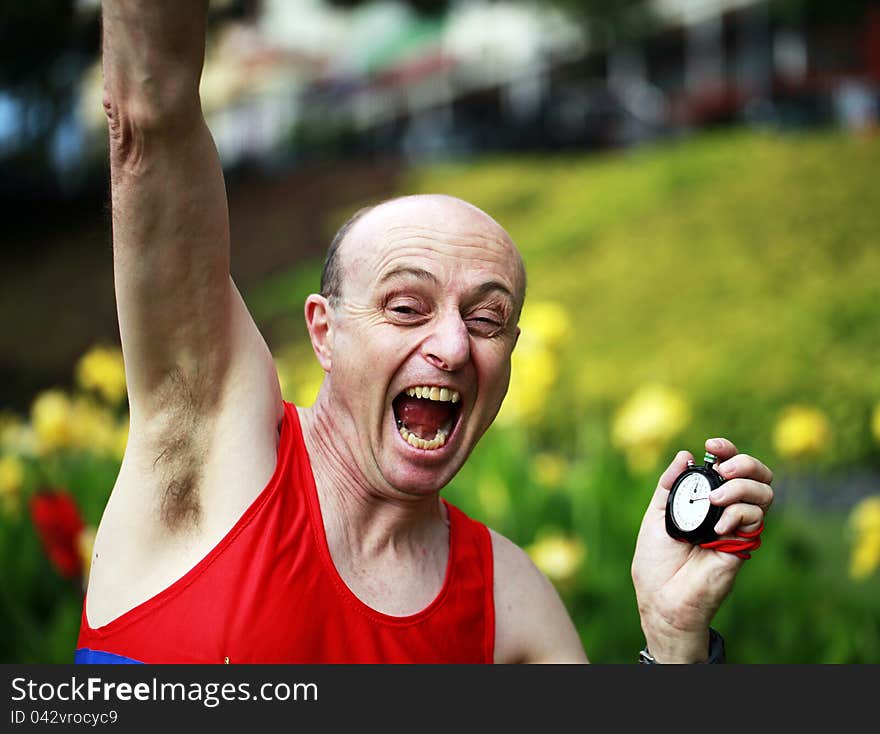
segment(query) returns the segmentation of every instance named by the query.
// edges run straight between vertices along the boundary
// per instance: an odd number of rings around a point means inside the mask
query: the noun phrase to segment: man
[[[516,545],[442,501],[439,495],[494,419],[507,389],[526,281],[522,260],[506,232],[484,212],[458,199],[442,195],[398,198],[360,214],[345,226],[331,248],[320,293],[305,301],[306,324],[325,379],[313,408],[300,410],[282,400],[272,358],[230,277],[227,210],[221,167],[198,103],[207,3],[115,1],[103,3],[105,107],[109,119],[115,284],[132,419],[127,451],[97,534],[77,656],[80,661],[211,662],[587,662],[580,639],[554,588]],[[658,662],[701,662],[710,656],[709,623],[734,582],[741,558],[673,541],[663,529],[667,490],[692,456],[680,451],[661,479],[642,522],[632,570],[647,647]],[[712,501],[726,507],[717,528],[722,534],[755,530],[772,502],[771,471],[723,438],[707,442],[728,482]]]

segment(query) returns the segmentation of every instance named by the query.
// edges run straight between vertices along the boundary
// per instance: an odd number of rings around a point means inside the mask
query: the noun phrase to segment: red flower
[[[30,503],[31,518],[36,528],[44,549],[53,565],[63,577],[74,578],[81,576],[83,569],[82,559],[78,549],[78,538],[84,526],[84,522],[72,497],[65,490],[43,490],[32,496]]]

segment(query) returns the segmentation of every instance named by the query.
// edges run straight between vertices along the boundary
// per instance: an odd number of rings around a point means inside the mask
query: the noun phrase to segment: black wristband
[[[710,627],[709,632],[709,647],[708,658],[702,664],[720,664],[726,662],[726,652],[724,639],[718,631]],[[642,664],[657,664],[656,659],[651,655],[647,646],[639,652],[638,662]]]

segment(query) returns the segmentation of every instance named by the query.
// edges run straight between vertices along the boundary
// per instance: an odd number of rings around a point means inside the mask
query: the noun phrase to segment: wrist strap
[[[731,553],[743,559],[748,559],[752,556],[749,551],[755,550],[761,546],[761,540],[760,536],[764,528],[763,521],[756,531],[748,532],[742,532],[736,533],[737,537],[742,539],[720,539],[710,542],[700,544],[700,547],[710,549]]]
[[[724,639],[718,631],[710,627],[709,630],[709,650],[708,659],[702,664],[721,664],[726,662],[726,651]],[[646,645],[639,653],[637,661],[641,664],[657,664],[657,660],[651,655]]]

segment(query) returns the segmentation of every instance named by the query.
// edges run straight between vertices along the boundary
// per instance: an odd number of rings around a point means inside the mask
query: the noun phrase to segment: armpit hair
[[[169,530],[176,532],[198,527],[202,512],[200,490],[208,443],[208,432],[205,412],[209,407],[205,381],[197,372],[186,374],[182,368],[174,367],[155,395],[157,408],[163,417],[160,436],[158,441],[159,451],[152,465],[158,475],[161,488],[158,509],[162,523]]]

